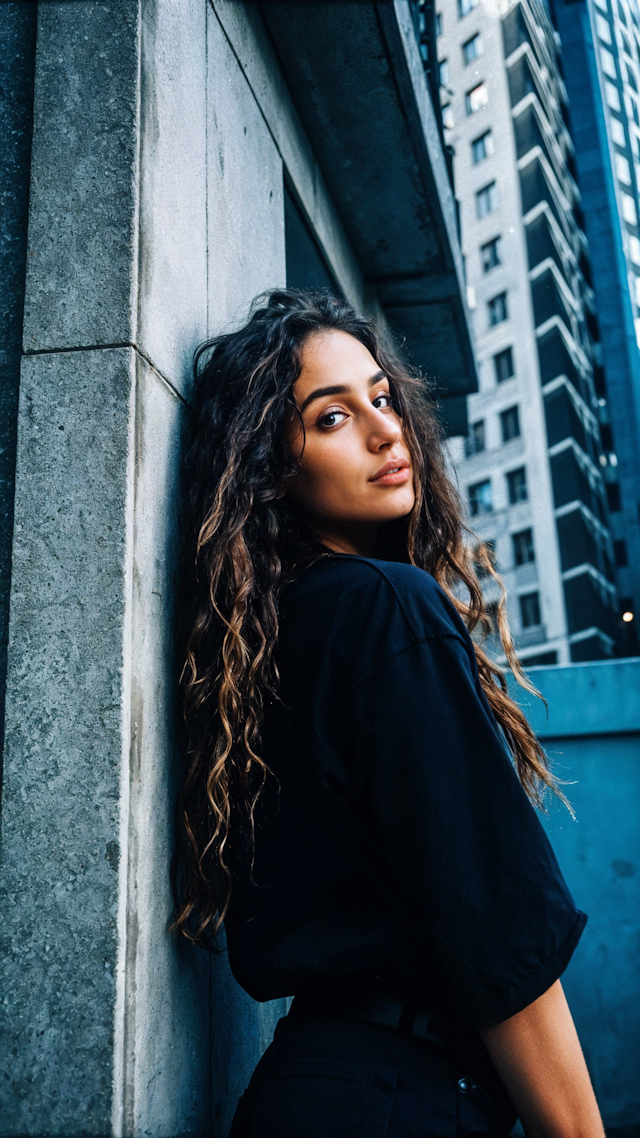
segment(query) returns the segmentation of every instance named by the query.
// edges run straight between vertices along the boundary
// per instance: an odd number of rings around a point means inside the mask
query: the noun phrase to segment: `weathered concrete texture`
[[[174,728],[177,681],[172,637],[174,576],[178,546],[177,513],[181,449],[180,436],[185,407],[173,390],[142,359],[138,358],[135,409],[135,463],[133,481],[133,531],[130,641],[126,649],[125,698],[130,708],[129,802],[125,856],[128,869],[121,875],[122,901],[119,958],[120,989],[116,1019],[113,1133],[168,1138],[184,1133],[205,1133],[209,1119],[209,955],[167,935],[171,910],[169,867],[173,830],[176,764]]]
[[[39,4],[28,270],[24,336],[25,350],[127,343],[136,339],[131,316],[136,267],[135,185],[137,160],[138,48],[138,0],[80,0]]]
[[[127,484],[125,473],[129,446],[132,351],[121,349],[26,358],[22,370],[7,700],[3,817],[2,913],[0,990],[3,994],[3,1051],[12,1057],[0,1087],[0,1134],[104,1134],[109,1132],[118,894],[119,812],[122,753],[122,671],[125,606]]]
[[[282,160],[245,77],[214,12],[209,10],[207,33],[208,72],[207,87],[208,110],[209,258],[209,328],[212,335],[245,319],[250,300],[266,288],[285,286],[286,280],[284,226],[283,173]]]
[[[0,6],[0,301],[0,373],[4,392],[6,369],[14,370],[19,364],[21,341],[28,212],[36,32],[36,2],[7,2]]]
[[[147,0],[142,4],[141,43],[139,265],[137,344],[165,376],[181,391],[189,378],[192,348],[207,333],[206,110],[207,75],[206,66],[206,0]]]
[[[345,297],[359,309],[381,316],[381,310],[374,290],[365,289],[363,276],[333,202],[279,65],[275,52],[255,3],[248,0],[240,6],[233,0],[212,0],[212,6],[281,157],[285,169],[309,223]],[[210,143],[215,148],[215,138]]]
[[[36,4],[32,2],[0,4],[0,751],[2,744],[10,575],[18,396],[26,260],[36,28]]]

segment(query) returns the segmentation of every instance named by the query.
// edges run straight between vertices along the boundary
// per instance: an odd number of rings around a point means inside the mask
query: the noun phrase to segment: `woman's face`
[[[407,516],[413,507],[415,498],[410,454],[404,439],[401,420],[393,405],[387,379],[366,347],[346,332],[330,330],[311,336],[302,350],[302,370],[292,392],[304,424],[304,438],[298,419],[292,416],[287,441],[293,456],[302,455],[298,472],[283,483],[283,492],[298,507],[323,543],[339,552],[372,555],[381,524]]]

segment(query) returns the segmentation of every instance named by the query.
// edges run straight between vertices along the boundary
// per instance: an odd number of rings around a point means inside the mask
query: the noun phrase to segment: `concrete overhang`
[[[457,232],[456,209],[439,132],[413,28],[408,0],[263,0],[259,5],[296,105],[341,218],[367,282],[374,286],[390,327],[402,341],[409,359],[436,381],[440,395],[462,409],[462,397],[477,390],[477,377],[468,314],[464,297],[462,262]]]

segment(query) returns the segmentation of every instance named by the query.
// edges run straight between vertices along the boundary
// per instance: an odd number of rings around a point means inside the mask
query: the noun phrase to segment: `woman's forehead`
[[[368,383],[372,375],[380,369],[367,347],[349,333],[332,329],[313,334],[305,343],[302,350],[302,369],[294,387],[297,401],[303,400],[314,387],[330,384],[345,384],[350,386],[355,383]]]

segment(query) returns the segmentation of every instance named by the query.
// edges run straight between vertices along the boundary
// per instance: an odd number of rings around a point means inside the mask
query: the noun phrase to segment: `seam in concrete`
[[[114,1138],[121,1138],[133,1113],[133,1075],[129,1053],[131,1042],[131,1000],[129,989],[132,979],[135,988],[135,959],[133,977],[129,977],[130,959],[130,888],[131,766],[133,611],[136,434],[137,368],[133,359],[130,368],[129,413],[126,483],[125,556],[123,569],[124,605],[122,637],[121,744],[119,841],[120,849],[117,918],[116,989],[113,1019],[113,1047],[111,1125]],[[139,328],[140,232],[142,139],[141,94],[142,70],[142,12],[138,3],[137,18],[136,132],[135,168],[132,172],[134,195],[131,288],[129,299],[130,320],[135,320],[134,339]],[[142,356],[133,342],[129,347]],[[135,993],[133,998],[135,1014]]]
[[[137,394],[136,366],[132,360],[130,373],[128,445],[127,452],[127,493],[125,527],[125,557],[123,571],[124,595],[125,599],[122,644],[120,815],[119,824],[119,877],[117,922],[118,934],[114,1020],[114,1042],[112,1088],[112,1132],[115,1138],[123,1138],[126,1122],[125,1118],[127,1091],[130,1075],[127,1069],[127,1048],[128,958],[129,889],[130,771],[131,737],[131,700],[132,608],[134,543],[135,413]]]
[[[117,342],[113,343],[107,343],[91,344],[75,346],[57,346],[53,348],[31,349],[25,349],[22,356],[34,356],[50,354],[61,354],[75,352],[102,350],[109,350],[121,348],[137,348],[133,342]]]
[[[137,345],[131,342],[119,342],[121,343],[87,345],[23,351],[23,357],[62,354],[76,352],[122,349],[123,348],[132,349],[140,358],[144,359],[156,376],[169,390],[171,394],[181,402],[185,407],[189,408],[190,404],[167,377],[162,373],[147,354]]]

